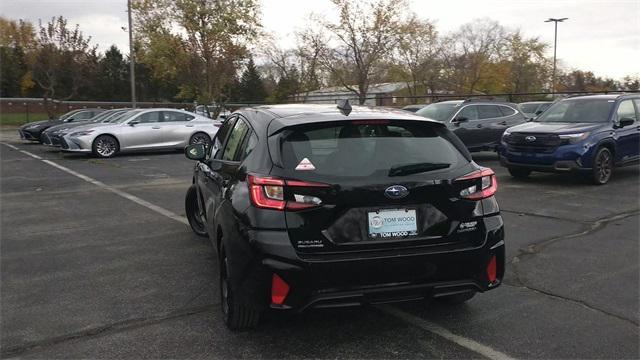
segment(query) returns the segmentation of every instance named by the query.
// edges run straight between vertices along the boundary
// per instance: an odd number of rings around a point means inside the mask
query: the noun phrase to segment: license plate
[[[382,210],[368,213],[369,237],[377,239],[391,238],[413,236],[417,236],[417,223],[416,210],[412,209],[394,209],[392,210]]]

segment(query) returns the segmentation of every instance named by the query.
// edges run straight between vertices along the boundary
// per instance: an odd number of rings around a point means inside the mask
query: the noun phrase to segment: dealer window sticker
[[[305,158],[301,160],[299,164],[296,166],[295,170],[304,171],[309,171],[316,170],[315,166],[313,165],[309,159],[305,157]]]

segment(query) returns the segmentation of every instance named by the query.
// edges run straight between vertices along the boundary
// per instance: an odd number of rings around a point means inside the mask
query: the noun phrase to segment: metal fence
[[[412,104],[425,104],[448,100],[475,98],[498,100],[512,102],[518,102],[540,100],[553,100],[564,97],[577,95],[602,94],[640,93],[640,91],[598,91],[592,92],[571,91],[554,93],[542,92],[481,94],[468,94],[438,93],[412,96],[388,94],[375,94],[365,97],[368,104],[380,106],[399,107]],[[9,114],[23,118],[25,122],[42,119],[46,112],[45,101],[39,98],[0,98],[0,115]],[[57,116],[75,109],[90,108],[102,108],[107,109],[133,107],[131,102],[79,101],[62,101],[50,100],[49,106]],[[339,100],[343,100],[346,96],[324,95],[315,94],[311,100],[307,97],[299,95],[290,99],[285,103],[335,103]],[[166,107],[183,109],[191,111],[195,110],[196,103],[156,102],[137,102],[137,107],[144,108]],[[276,102],[256,101],[229,101],[219,105],[230,110],[234,110],[241,107],[277,104]],[[355,94],[348,96],[354,105],[358,103],[357,98]]]

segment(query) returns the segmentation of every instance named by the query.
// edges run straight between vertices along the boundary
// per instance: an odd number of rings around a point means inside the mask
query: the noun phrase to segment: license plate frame
[[[367,228],[368,238],[374,240],[379,240],[403,238],[414,237],[418,235],[417,220],[417,210],[410,208],[395,208],[393,209],[383,209],[367,212]]]

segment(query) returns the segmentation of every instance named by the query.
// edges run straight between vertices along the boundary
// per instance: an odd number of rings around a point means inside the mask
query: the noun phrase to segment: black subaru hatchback
[[[350,107],[348,103],[338,108],[333,105],[290,105],[264,106],[240,110],[231,115],[215,136],[211,146],[196,144],[185,148],[186,157],[197,161],[191,186],[186,195],[186,213],[194,233],[211,238],[219,256],[221,300],[225,323],[231,330],[254,327],[263,311],[269,308],[297,312],[312,308],[347,306],[435,298],[450,303],[460,303],[470,299],[475,293],[493,289],[502,282],[505,257],[503,223],[494,194],[498,188],[494,171],[475,165],[462,142],[442,124],[403,111],[382,108]]]

